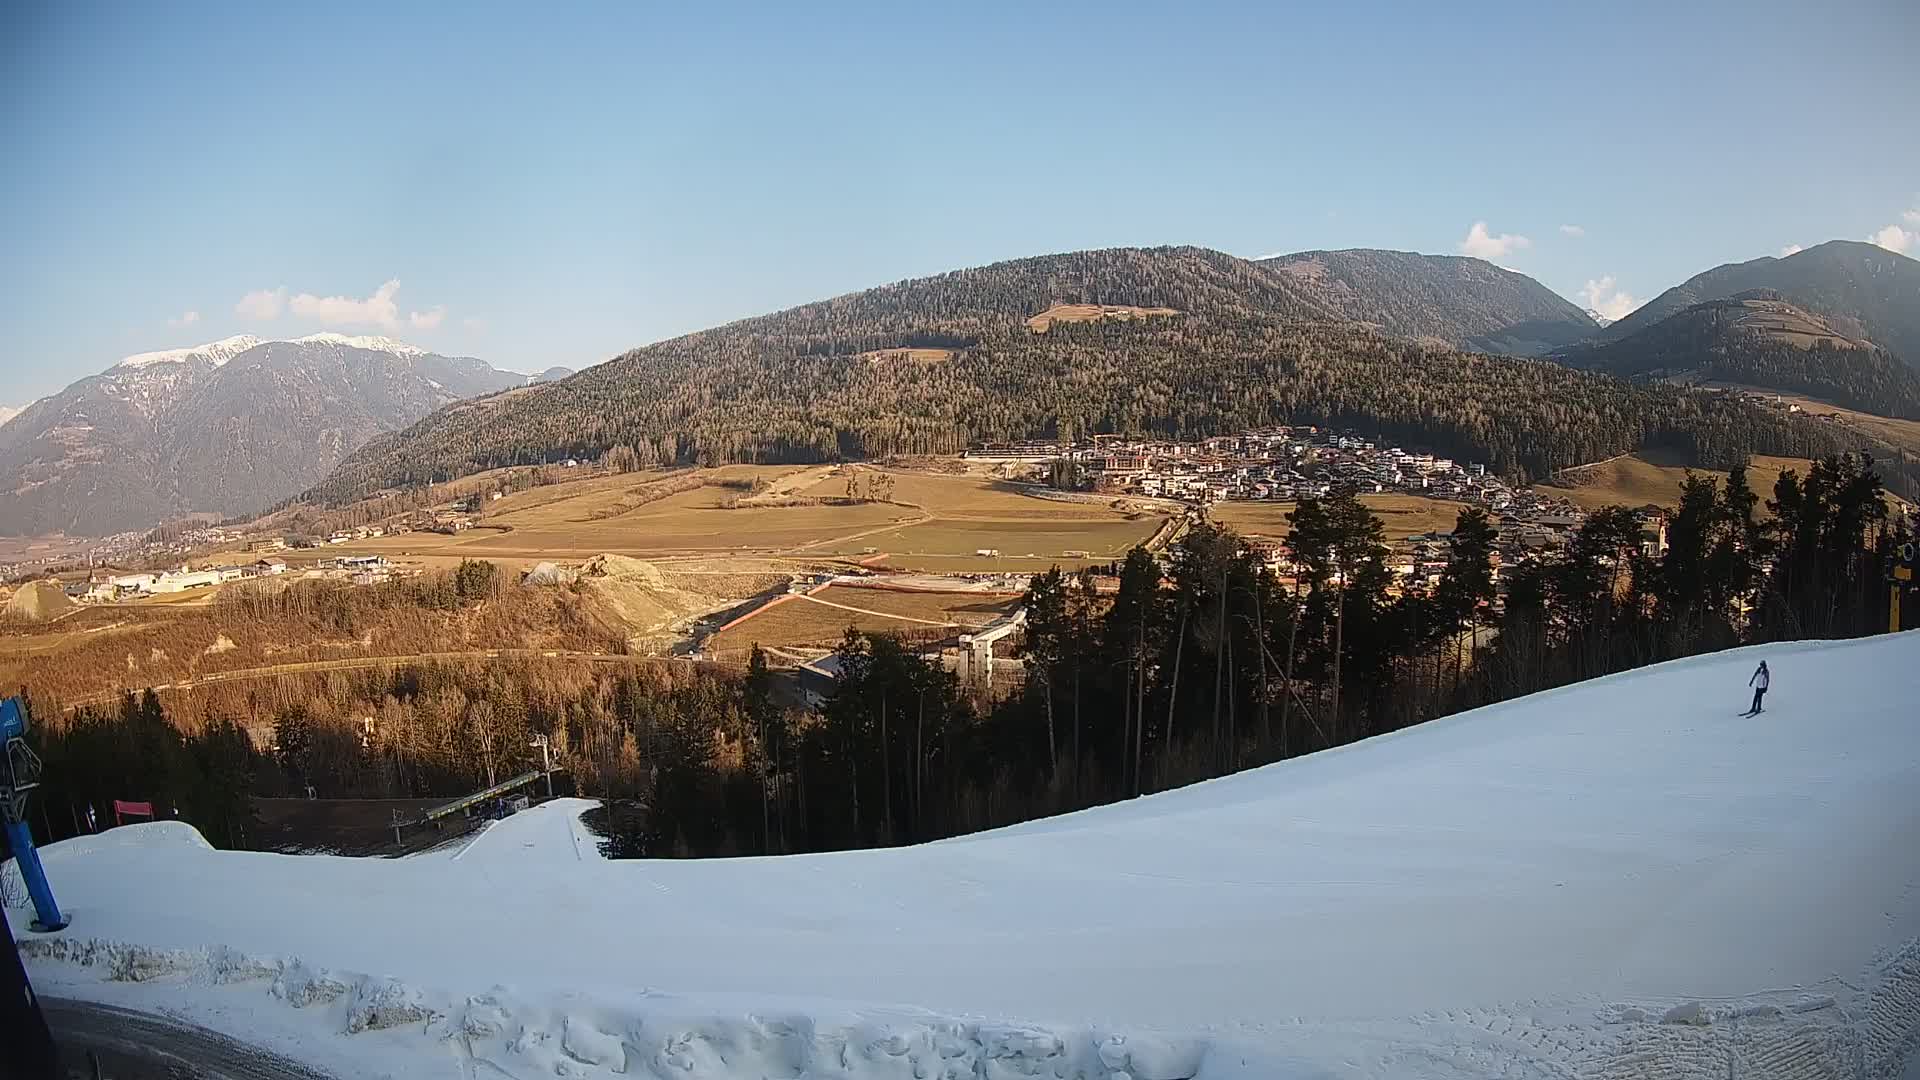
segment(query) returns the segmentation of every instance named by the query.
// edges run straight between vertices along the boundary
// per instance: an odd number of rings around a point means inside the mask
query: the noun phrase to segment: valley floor
[[[247,1037],[339,1075],[448,1076],[1273,1078],[1278,1077],[1900,1077],[1920,1053],[1920,691],[1920,632],[1849,642],[1765,646],[1665,664],[1454,716],[1396,734],[1135,801],[924,846],[809,856],[696,861],[603,861],[577,815],[590,804],[565,799],[501,821],[463,848],[394,861],[213,851],[179,823],[130,827],[49,847],[45,865],[74,925],[53,938],[20,933],[41,992],[156,1010]],[[1742,719],[1747,675],[1763,656],[1776,676],[1765,714]]]

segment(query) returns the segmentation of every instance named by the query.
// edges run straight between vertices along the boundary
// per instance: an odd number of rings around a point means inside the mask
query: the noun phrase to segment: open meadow
[[[454,535],[420,532],[384,536],[287,555],[291,563],[343,554],[381,554],[400,562],[441,569],[465,558],[489,559],[520,570],[541,561],[579,562],[605,552],[649,559],[707,557],[880,560],[889,567],[955,572],[1036,571],[1051,566],[1106,562],[1155,534],[1165,517],[1096,499],[1045,498],[991,476],[943,474],[852,466],[729,466],[721,468],[590,476],[521,491],[484,505],[473,529]]]
[[[1652,452],[1644,452],[1564,471],[1534,487],[1539,492],[1565,498],[1588,511],[1610,505],[1642,506],[1646,505],[1677,506],[1682,486],[1689,469],[1675,458]],[[1805,476],[1811,464],[1803,459],[1755,455],[1748,467],[1748,484],[1763,499],[1759,512],[1765,514],[1765,503],[1782,471],[1792,469]],[[1724,480],[1725,472],[1695,468],[1691,472]]]
[[[1361,495],[1360,500],[1382,521],[1387,539],[1392,542],[1423,533],[1451,530],[1464,503],[1399,494]],[[1214,504],[1208,514],[1214,522],[1227,526],[1244,535],[1281,539],[1291,530],[1287,517],[1296,508],[1292,502],[1254,502],[1231,501]]]

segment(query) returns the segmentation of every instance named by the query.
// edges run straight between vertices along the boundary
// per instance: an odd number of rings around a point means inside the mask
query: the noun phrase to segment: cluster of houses
[[[85,602],[106,603],[183,592],[246,580],[277,577],[290,573],[286,560],[269,556],[245,563],[215,565],[196,569],[184,566],[177,569],[154,572],[113,573],[100,570],[67,584],[66,591],[73,599]],[[313,567],[298,571],[299,576],[343,579],[357,585],[377,584],[390,579],[397,570],[381,555],[353,555],[319,560]]]
[[[1194,442],[1101,438],[1090,444],[1067,447],[1064,458],[1081,463],[1096,490],[1176,499],[1193,504],[1233,500],[1293,501],[1307,497],[1323,497],[1337,490],[1353,490],[1364,494],[1396,492],[1476,503],[1502,513],[1523,501],[1528,493],[1514,489],[1479,463],[1463,464],[1433,454],[1382,445],[1353,434],[1312,427],[1276,427]]]
[[[381,555],[352,555],[329,559],[321,559],[310,573],[320,576],[341,576],[357,585],[369,585],[383,583],[395,575],[397,569]]]
[[[176,593],[247,579],[285,574],[288,565],[278,558],[264,558],[249,563],[214,566],[196,570],[184,566],[175,570],[115,574],[97,570],[85,578],[68,583],[67,591],[74,599],[96,602],[108,602],[150,595]]]
[[[1561,549],[1586,519],[1586,513],[1570,501],[1511,486],[1480,463],[1463,463],[1425,452],[1411,451],[1350,433],[1309,426],[1281,426],[1190,442],[1101,436],[1085,442],[1030,442],[995,444],[968,451],[970,459],[1037,464],[1064,461],[1078,464],[1078,474],[1098,492],[1175,499],[1203,512],[1207,505],[1230,500],[1295,501],[1346,490],[1366,494],[1400,493],[1483,506],[1496,517],[1496,564],[1508,566]],[[1389,565],[1400,585],[1433,584],[1444,570],[1451,533],[1437,532],[1395,539]],[[1651,505],[1640,510],[1643,552],[1654,556],[1665,550],[1666,511]],[[1286,580],[1294,571],[1283,544],[1256,538],[1250,542]]]

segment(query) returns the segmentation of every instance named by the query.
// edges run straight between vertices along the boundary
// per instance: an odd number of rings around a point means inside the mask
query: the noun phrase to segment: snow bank
[[[1920,680],[1920,634],[1841,644],[1764,647],[1664,665],[1457,716],[1381,739],[1125,804],[921,847],[777,859],[606,862],[576,819],[589,802],[562,801],[500,821],[452,858],[377,860],[219,852],[192,845],[116,844],[48,848],[46,866],[74,927],[24,944],[42,991],[169,1008],[344,1072],[510,1076],[1247,1078],[1285,1076],[1898,1076],[1920,1046]],[[1767,713],[1743,720],[1745,677],[1763,655],[1776,675]]]
[[[115,849],[136,848],[151,850],[214,851],[213,847],[193,825],[179,821],[157,821],[132,824],[99,834],[73,838],[39,849],[44,863],[53,852],[60,852],[63,859],[80,858]],[[0,907],[30,910],[31,902],[16,862],[9,858],[0,867]]]

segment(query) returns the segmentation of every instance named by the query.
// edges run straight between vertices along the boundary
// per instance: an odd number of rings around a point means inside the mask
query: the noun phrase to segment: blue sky
[[[564,5],[84,5],[23,0],[0,9],[0,402],[21,404],[130,354],[238,334],[379,333],[525,370],[590,364],[669,335],[883,282],[1021,255],[1113,245],[1195,243],[1243,255],[1350,245],[1484,254],[1586,305],[1589,282],[1643,301],[1705,267],[1835,238],[1883,237],[1920,253],[1920,4],[1898,0],[1851,3],[1400,5]]]

